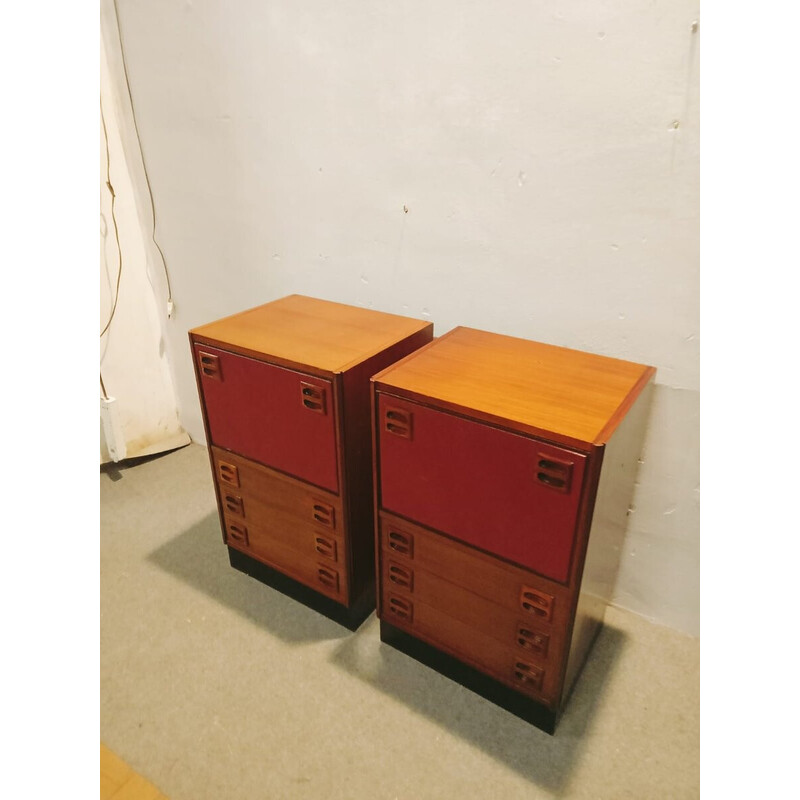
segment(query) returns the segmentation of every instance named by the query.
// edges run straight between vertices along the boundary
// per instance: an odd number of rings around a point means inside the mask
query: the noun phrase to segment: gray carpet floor
[[[355,634],[231,568],[221,539],[206,448],[193,445],[135,465],[101,470],[101,740],[174,800],[294,799],[551,798],[675,799],[699,797],[699,641],[613,607],[554,737],[545,734],[381,642],[374,613]]]

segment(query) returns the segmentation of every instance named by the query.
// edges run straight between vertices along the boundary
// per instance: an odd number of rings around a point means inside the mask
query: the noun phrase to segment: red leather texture
[[[212,442],[219,447],[227,449],[321,487],[338,492],[337,453],[334,423],[334,401],[332,385],[329,381],[203,345],[195,345],[195,357],[202,353],[218,356],[221,380],[207,376],[200,370],[203,393]],[[324,390],[326,414],[318,413],[303,406],[302,382]]]
[[[584,455],[408,401],[379,394],[378,406],[380,477],[380,501],[383,508],[526,567],[554,580],[567,582],[585,464]],[[569,492],[562,492],[537,480],[543,458],[572,464]],[[411,412],[411,439],[388,432],[383,422],[387,408]]]

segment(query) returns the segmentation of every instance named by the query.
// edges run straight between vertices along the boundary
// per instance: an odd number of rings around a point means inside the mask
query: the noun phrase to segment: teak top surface
[[[274,356],[289,362],[308,365],[332,373],[340,372],[431,324],[425,321],[298,295],[291,295],[193,329],[189,333],[223,348],[227,345],[245,350]]]
[[[551,432],[561,438],[596,445],[605,443],[643,387],[656,372],[652,367],[594,354],[464,327],[458,327],[376,376],[376,383],[387,390],[398,389],[405,393],[431,398],[466,411],[474,410],[498,419],[509,420],[543,434]]]

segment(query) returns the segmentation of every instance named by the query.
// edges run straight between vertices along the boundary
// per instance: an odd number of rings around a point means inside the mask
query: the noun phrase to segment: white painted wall
[[[105,46],[101,41],[101,100],[108,138],[110,161],[110,180],[116,196],[115,210],[121,246],[118,251],[111,211],[111,194],[106,186],[107,162],[102,122],[100,126],[100,331],[106,326],[114,301],[121,249],[123,260],[118,303],[108,331],[101,339],[100,369],[107,392],[115,398],[128,458],[159,452],[190,443],[178,419],[176,395],[173,387],[156,307],[156,300],[147,272],[146,242],[148,237],[137,213],[134,191],[120,135],[120,98],[110,81]],[[110,460],[102,425],[100,431],[100,463]]]
[[[153,184],[163,246],[170,263],[178,314],[163,330],[175,377],[181,419],[194,438],[202,441],[202,427],[185,332],[197,324],[294,292],[435,320],[437,334],[463,324],[657,365],[658,383],[644,464],[617,594],[618,604],[693,634],[699,633],[699,383],[698,300],[699,134],[696,0],[546,2],[354,2],[119,0],[120,21],[144,152]]]

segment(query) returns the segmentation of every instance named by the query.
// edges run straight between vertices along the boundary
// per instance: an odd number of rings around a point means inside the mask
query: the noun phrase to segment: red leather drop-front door
[[[378,409],[381,507],[519,564],[564,583],[568,577],[586,456],[517,434],[380,393]]]
[[[334,402],[332,382],[218,349],[196,344],[195,351],[212,443],[331,491],[338,492],[336,440],[334,422]]]

